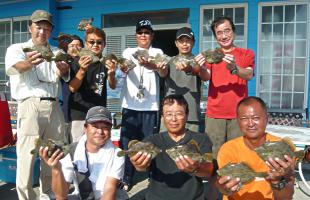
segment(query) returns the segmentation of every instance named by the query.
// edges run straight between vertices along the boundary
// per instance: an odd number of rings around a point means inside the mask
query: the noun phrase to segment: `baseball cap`
[[[143,28],[147,29],[152,32],[153,32],[152,24],[150,20],[146,19],[143,19],[139,21],[136,25],[136,32]]]
[[[176,39],[177,41],[180,37],[184,36],[188,36],[187,37],[193,40],[195,40],[193,31],[191,31],[193,30],[187,27],[183,27],[179,29],[176,33]]]
[[[111,114],[108,110],[108,109],[102,106],[97,106],[90,108],[87,113],[85,120],[85,123],[88,124],[97,122],[102,121],[107,122],[111,124],[112,124],[112,119]]]
[[[52,15],[48,12],[44,10],[37,10],[33,12],[30,18],[31,21],[34,22],[45,21],[49,22],[53,27],[54,23],[53,25]]]

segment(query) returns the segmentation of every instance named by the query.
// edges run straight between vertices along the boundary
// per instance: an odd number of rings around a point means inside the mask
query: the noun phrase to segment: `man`
[[[234,41],[235,37],[235,26],[230,18],[225,16],[215,19],[212,23],[211,28],[216,39],[221,49],[225,55],[222,62],[214,64],[205,63],[209,73],[209,88],[206,115],[206,133],[209,135],[213,145],[212,151],[215,158],[219,149],[222,144],[227,141],[242,135],[236,120],[236,106],[239,101],[248,95],[247,81],[253,77],[254,63],[254,54],[252,50],[242,48],[235,46]],[[202,64],[206,61],[200,53],[195,59],[201,64]]]
[[[114,146],[110,138],[111,134],[112,120],[111,114],[105,107],[99,106],[95,106],[88,110],[85,120],[84,131],[85,133],[77,144],[71,156],[70,153],[63,158],[64,154],[58,150],[49,158],[48,155],[48,147],[44,148],[40,148],[39,153],[42,159],[51,167],[53,176],[52,181],[52,188],[57,200],[58,199],[68,199],[69,185],[75,178],[79,183],[79,194],[82,199],[95,199],[108,200],[123,199],[127,199],[125,191],[122,195],[120,190],[118,189],[119,181],[122,178],[124,169],[124,157],[118,157],[117,154],[120,150]],[[124,198],[120,196],[125,194]]]
[[[73,57],[78,57],[78,53],[84,46],[82,39],[78,36],[76,35],[72,35],[71,38],[72,40],[68,45],[67,53]]]
[[[90,55],[86,55],[80,57],[78,61],[73,63],[71,67],[72,71],[71,76],[72,78],[69,84],[69,88],[72,93],[69,98],[69,119],[72,121],[71,126],[72,142],[77,142],[83,133],[82,131],[85,117],[88,109],[92,107],[97,105],[106,106],[107,96],[107,81],[111,89],[115,88],[117,82],[115,76],[116,64],[116,60],[107,60],[104,64],[100,62],[92,63],[92,59]],[[85,35],[85,46],[98,56],[100,58],[102,57],[102,53],[106,44],[106,35],[104,31],[96,27],[92,27],[87,29]]]
[[[200,200],[204,199],[204,191],[202,182],[202,178],[210,177],[217,167],[212,163],[193,161],[188,155],[180,155],[175,162],[169,157],[165,150],[175,146],[185,144],[192,140],[196,141],[200,149],[201,153],[211,153],[211,144],[207,135],[202,133],[193,132],[185,128],[187,118],[189,114],[188,105],[183,96],[179,95],[170,95],[163,98],[162,105],[164,123],[168,131],[152,135],[148,137],[144,140],[152,143],[163,151],[152,160],[151,159],[151,154],[140,152],[130,158],[137,171],[142,171],[149,169],[151,175],[150,182],[145,198],[147,200],[176,200],[180,199],[193,200]]]
[[[207,80],[209,74],[205,68],[198,65],[194,66],[185,62],[174,64],[174,60],[179,56],[187,57],[185,58],[190,59],[194,59],[192,51],[195,41],[194,33],[189,27],[184,27],[177,30],[175,44],[179,51],[179,55],[170,60],[168,64],[164,74],[165,82],[165,96],[172,94],[176,94],[184,96],[189,105],[189,114],[188,119],[186,123],[186,127],[195,132],[199,132],[200,115],[201,81]],[[161,123],[161,130],[165,130],[163,122]]]
[[[162,63],[155,65],[144,58],[136,59],[132,55],[138,50],[147,50],[150,56],[154,56],[157,54],[163,54],[162,50],[152,47],[151,44],[154,37],[154,32],[149,20],[144,19],[138,22],[136,26],[136,39],[139,47],[125,49],[123,53],[123,57],[134,62],[137,66],[131,70],[123,69],[126,74],[126,79],[121,94],[122,108],[121,148],[127,150],[129,141],[134,139],[141,140],[146,136],[157,133],[159,128],[158,122],[159,100],[159,75],[166,64]],[[127,157],[126,159],[124,181],[126,184],[125,189],[130,188],[134,171],[134,169]]]
[[[48,40],[50,38],[53,27],[53,23],[51,14],[43,10],[35,10],[30,18],[29,32],[31,33],[31,39],[24,43],[13,44],[7,50],[5,60],[7,76],[10,76],[11,90],[12,97],[18,101],[18,124],[17,128],[18,138],[16,149],[17,157],[16,187],[19,199],[35,199],[35,194],[32,185],[33,163],[34,165],[35,155],[30,154],[30,150],[35,148],[35,140],[40,137],[42,140],[53,139],[63,139],[62,133],[64,132],[64,118],[59,105],[58,100],[60,93],[60,76],[67,75],[66,80],[68,80],[68,73],[69,65],[63,62],[48,62],[42,58],[41,52],[33,51],[25,54],[22,49],[26,47],[31,47],[34,45],[44,45],[50,48],[55,55],[60,49],[49,45]],[[49,194],[51,178],[50,170],[47,165],[41,162],[40,185],[40,199],[47,197],[47,192]]]
[[[223,199],[235,199],[233,200],[250,199],[260,200],[267,199],[277,199],[281,200],[288,199],[292,199],[294,191],[294,169],[295,163],[294,159],[286,155],[284,159],[274,158],[270,158],[265,162],[258,156],[254,150],[255,148],[259,147],[268,141],[277,141],[281,139],[277,137],[265,132],[267,121],[267,111],[265,103],[259,97],[247,97],[239,102],[237,109],[237,117],[240,128],[244,135],[227,142],[221,147],[217,157],[219,168],[221,168],[228,163],[235,163],[244,162],[256,172],[268,172],[268,178],[257,178],[253,181],[240,187],[240,178],[232,178],[228,176],[219,177],[217,184],[221,192],[225,194]]]

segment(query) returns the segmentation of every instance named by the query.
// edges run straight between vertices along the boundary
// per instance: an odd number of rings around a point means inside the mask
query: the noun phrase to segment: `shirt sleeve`
[[[119,180],[123,178],[124,173],[125,157],[122,156],[122,157],[117,156],[117,152],[121,151],[120,150],[118,147],[114,152],[115,152],[114,154],[114,158],[111,170],[108,176],[108,177],[112,177],[117,179]]]
[[[25,61],[26,59],[26,55],[22,50],[21,46],[18,44],[14,44],[7,48],[7,51],[5,57],[5,63],[6,73],[8,76],[15,75],[19,74],[19,73],[13,66],[17,63],[21,61]]]
[[[63,174],[66,181],[66,182],[71,183],[73,182],[74,176],[74,170],[72,162],[70,155],[71,154],[67,154],[64,158],[60,160],[61,165]]]

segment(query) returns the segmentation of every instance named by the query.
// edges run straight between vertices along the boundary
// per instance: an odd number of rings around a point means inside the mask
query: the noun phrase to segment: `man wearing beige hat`
[[[37,199],[32,186],[33,163],[36,157],[29,152],[35,147],[35,139],[40,138],[44,141],[48,139],[52,139],[56,140],[63,139],[64,127],[64,118],[59,105],[58,99],[61,90],[60,82],[60,78],[68,79],[69,64],[62,62],[46,61],[38,51],[32,51],[27,53],[23,52],[23,48],[28,47],[32,47],[35,45],[42,45],[48,47],[55,54],[61,50],[48,44],[54,24],[53,23],[51,14],[43,10],[37,10],[32,13],[30,20],[29,31],[31,34],[31,39],[24,43],[12,44],[7,50],[5,59],[6,73],[10,77],[11,87],[11,95],[18,103],[18,119],[17,136],[18,138],[16,147],[17,159],[16,188],[20,200],[32,199]],[[48,194],[51,190],[51,171],[47,165],[41,162],[40,183],[40,199],[49,199]]]

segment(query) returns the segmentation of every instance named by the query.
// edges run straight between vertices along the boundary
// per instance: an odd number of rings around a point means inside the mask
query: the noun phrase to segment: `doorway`
[[[155,35],[152,43],[153,47],[158,48],[159,48],[167,55],[172,57],[178,54],[178,50],[175,45],[175,41],[176,29],[172,30],[161,30],[155,31]]]

